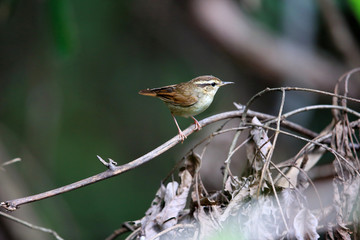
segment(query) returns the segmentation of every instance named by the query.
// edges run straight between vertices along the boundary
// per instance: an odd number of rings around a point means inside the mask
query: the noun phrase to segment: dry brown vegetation
[[[125,223],[107,239],[113,239],[127,232],[131,232],[127,239],[292,239],[318,239],[322,233],[328,239],[358,239],[359,193],[360,180],[359,175],[360,163],[358,158],[360,146],[359,139],[360,113],[348,107],[349,101],[355,106],[359,106],[360,100],[349,97],[348,92],[352,75],[360,71],[360,69],[354,69],[340,78],[333,93],[318,90],[292,87],[267,88],[250,99],[246,105],[235,104],[237,110],[218,114],[200,121],[201,126],[227,119],[218,129],[196,144],[192,148],[178,163],[163,181],[143,218]],[[108,163],[99,156],[100,160],[109,170],[63,187],[28,197],[2,202],[1,206],[8,210],[14,211],[21,205],[53,196],[115,176],[135,168],[163,153],[181,141],[176,136],[167,142],[145,155],[120,167],[110,158]],[[220,189],[209,191],[203,183],[200,169],[208,163],[204,157],[211,143],[217,138],[226,133],[232,133],[231,145],[221,145],[228,151],[222,160],[223,167],[212,171],[221,171],[223,178]],[[283,110],[287,95],[294,91],[300,91],[313,94],[325,95],[332,99],[332,104],[307,106],[287,112]],[[317,110],[331,111],[332,119],[327,119],[328,125],[319,134],[289,120],[289,116],[296,120],[296,116],[300,113]],[[250,110],[253,101],[261,101],[262,95],[279,91],[282,97],[277,117]],[[302,143],[290,158],[282,158],[275,154],[280,148],[278,139],[283,136],[294,138]],[[56,232],[16,220],[32,228],[52,233],[56,238],[61,239]],[[248,162],[240,171],[231,164],[237,161]],[[195,130],[192,126],[184,131],[185,136],[191,134]],[[229,127],[229,122],[238,120],[238,127]],[[243,148],[247,154],[235,155]],[[322,185],[320,180],[327,183]],[[319,164],[320,160],[326,163]]]
[[[347,107],[349,101],[359,104],[359,100],[348,97],[349,80],[352,74],[360,69],[356,69],[341,77],[332,94],[311,89],[289,88],[267,89],[256,95],[244,106],[236,105],[241,113],[241,120],[238,128],[227,128],[227,122],[209,136],[194,146],[174,169],[178,171],[179,180],[174,180],[174,171],[170,175],[172,180],[165,179],[156,193],[154,200],[142,219],[127,223],[108,238],[111,239],[121,233],[131,230],[131,235],[126,239],[284,239],[318,239],[322,233],[328,239],[358,239],[359,193],[360,182],[359,173],[359,137],[360,113]],[[229,149],[228,154],[223,159],[223,187],[213,192],[207,190],[201,180],[200,167],[208,162],[203,157],[209,145],[216,137],[230,131],[234,132],[231,146],[221,146]],[[291,91],[302,91],[333,96],[332,105],[307,106],[285,113],[283,109],[286,94],[291,94]],[[317,110],[324,109],[332,112],[332,119],[328,119],[329,125],[318,134],[286,120],[290,116],[295,116],[300,112]],[[282,102],[277,116],[272,116],[248,110],[254,100],[269,92],[280,91],[282,95]],[[301,150],[293,153],[290,159],[275,159],[274,154],[278,147],[277,140],[283,135],[302,140]],[[248,161],[247,168],[242,170],[242,175],[234,175],[238,170],[231,167],[231,161]],[[234,154],[242,148],[246,148],[246,156],[234,158]],[[326,164],[319,164],[326,153],[330,153],[331,157]],[[319,179],[325,179],[327,184],[317,184]],[[240,139],[240,135],[248,136]]]

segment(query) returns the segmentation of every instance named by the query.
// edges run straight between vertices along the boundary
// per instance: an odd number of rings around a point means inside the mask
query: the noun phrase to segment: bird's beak
[[[230,84],[234,84],[234,82],[222,82],[221,86],[227,85]]]

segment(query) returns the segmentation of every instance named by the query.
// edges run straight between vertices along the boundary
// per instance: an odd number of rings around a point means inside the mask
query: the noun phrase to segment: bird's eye
[[[216,85],[216,83],[214,81],[212,84],[211,82],[211,86],[215,87]]]

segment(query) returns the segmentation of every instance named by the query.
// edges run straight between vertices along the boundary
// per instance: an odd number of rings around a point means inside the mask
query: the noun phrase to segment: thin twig
[[[319,204],[322,211],[322,213],[324,213],[324,209],[322,201],[319,193],[313,181],[308,175],[306,171],[299,167],[295,166],[294,167],[296,168],[305,175],[309,182],[312,186],[319,201]]]
[[[124,222],[121,227],[115,230],[114,231],[111,235],[110,235],[104,240],[112,240],[116,238],[124,233],[131,231],[134,232],[136,228],[137,229],[140,229],[139,225],[135,228],[128,222]],[[135,221],[130,221],[133,222]]]
[[[231,152],[230,153],[227,158],[227,159],[223,162],[228,163],[230,159],[233,155],[234,154],[242,147],[247,143],[250,141],[251,137],[249,137],[246,139],[238,146]]]
[[[164,230],[160,232],[154,236],[150,238],[150,240],[154,240],[159,238],[159,240],[161,236],[169,232],[179,228],[184,228],[182,229],[189,228],[194,228],[196,227],[192,224],[177,224]]]
[[[316,141],[308,139],[282,130],[279,130],[280,133],[305,141],[321,147],[328,151],[334,155],[336,159],[340,158],[342,160],[346,163],[347,163],[349,167],[355,171],[358,176],[360,176],[360,172],[344,157],[336,151],[326,145]],[[273,131],[277,131],[277,130],[271,127],[261,125],[251,124],[249,122],[249,125],[251,125],[266,128]]]
[[[217,135],[223,133],[221,132],[225,130],[222,130],[225,125],[230,121],[228,120],[229,121],[225,121],[225,123],[224,123],[214,132],[213,132],[209,135],[203,139],[201,140],[197,143],[189,150],[187,154],[189,154],[195,150],[193,149],[195,149],[206,141],[209,141],[210,138],[212,138]]]
[[[247,115],[247,113],[251,104],[258,98],[262,96],[263,94],[276,91],[301,91],[315,93],[326,95],[339,98],[341,99],[345,99],[356,102],[360,103],[360,100],[358,99],[345,96],[328,92],[319,90],[306,88],[292,87],[281,87],[277,88],[267,88],[260,92],[254,95],[245,105],[245,107],[243,111],[242,118],[243,122],[244,122]],[[355,70],[351,71],[354,72]]]
[[[259,192],[262,187],[262,183],[265,176],[266,171],[268,171],[268,170],[273,153],[275,148],[280,130],[281,117],[285,101],[285,90],[282,90],[282,98],[280,106],[277,120],[277,124],[274,137],[271,148],[270,148],[265,157],[266,157],[265,161],[261,175],[259,183],[258,192],[258,196],[259,194]]]
[[[274,193],[275,198],[279,208],[282,219],[286,228],[287,232],[289,232],[289,227],[288,227],[286,219],[284,214],[283,209],[280,203],[276,189],[272,178],[271,173],[269,169],[266,169],[266,171],[272,187],[272,189]]]
[[[1,202],[0,206],[11,211],[16,210],[21,205],[51,197],[89,185],[123,173],[135,168],[149,161],[170,149],[180,142],[180,141],[177,135],[163,144],[141,157],[123,165],[117,166],[113,168],[95,175],[68,185],[35,195],[7,201],[5,202]],[[250,100],[243,110],[226,112],[215,115],[202,120],[200,123],[204,127],[210,124],[221,120],[238,117],[242,116],[243,119],[251,114],[264,116],[265,115],[248,110],[250,103],[257,97],[266,92],[282,90],[283,91],[304,91],[318,93],[358,102],[360,102],[360,100],[326,92],[313,89],[290,87],[282,87],[284,88],[267,89],[256,95]],[[309,131],[305,131],[306,129],[296,124],[283,120],[281,124],[291,130],[297,130],[304,134],[308,134],[313,136],[318,134]],[[191,126],[182,132],[187,136],[191,134],[196,130]]]
[[[7,201],[5,202],[1,202],[0,206],[10,211],[14,211],[21,205],[48,198],[86,186],[112,177],[116,176],[133,169],[149,161],[170,149],[180,142],[180,141],[177,135],[155,149],[139,158],[120,166],[118,166],[82,180],[72,183],[68,185],[41,193],[34,195]],[[235,111],[230,111],[211,116],[200,121],[201,125],[204,127],[215,122],[223,120],[242,116],[244,110],[239,110]],[[289,129],[300,133],[310,137],[318,134],[289,121],[282,121],[281,124]],[[250,110],[248,112],[248,116],[256,116],[262,119],[271,119],[275,117]],[[195,131],[193,126],[186,128],[183,132],[187,137]]]
[[[14,158],[14,159],[7,161],[1,164],[0,169],[4,170],[4,167],[11,164],[18,162],[22,161],[21,160],[21,158]]]
[[[284,119],[296,114],[307,111],[319,109],[335,109],[342,110],[349,113],[354,115],[355,116],[360,118],[360,113],[356,111],[349,108],[343,106],[327,105],[311,105],[313,106],[308,106],[296,109],[292,111],[286,113],[281,116],[281,119]],[[271,123],[277,121],[277,119],[273,119],[273,120],[267,122],[267,123]]]
[[[30,196],[12,200],[7,201],[0,204],[2,207],[10,211],[14,211],[21,205],[51,197],[83,187],[118,175],[128,171],[137,167],[149,161],[170,149],[176,145],[181,142],[177,135],[163,144],[146,154],[141,157],[123,165],[112,168],[103,172],[79,181],[70,184],[65,186],[48,191],[38,194]],[[214,115],[200,121],[200,125],[204,127],[212,123],[222,120],[241,116],[242,113],[239,111],[232,111],[228,112],[222,113]],[[191,126],[182,132],[187,136],[193,133],[195,130],[193,126]]]
[[[15,217],[0,211],[0,215],[4,216],[4,217],[13,221],[21,224],[32,229],[41,231],[43,232],[52,234],[55,238],[59,240],[63,240],[54,230],[42,227],[32,224],[28,222]]]
[[[129,229],[123,226],[121,228],[117,229],[109,236],[104,240],[112,240],[116,238],[122,234],[128,232],[129,230]]]
[[[285,173],[281,171],[281,170],[276,164],[271,161],[270,163],[273,167],[275,169],[279,172],[281,176],[288,181],[289,185],[291,185],[293,189],[295,189],[297,192],[298,190],[295,185],[291,182],[285,174]],[[291,164],[289,164],[289,166],[294,166]],[[269,169],[271,169],[270,167]],[[276,184],[276,181],[275,182]]]
[[[236,146],[237,141],[242,131],[238,130],[235,134],[229,149],[228,156],[225,162],[224,161],[225,165],[223,181],[223,187],[224,189],[228,176],[228,170],[231,163],[231,159],[232,153],[234,150]],[[243,123],[240,123],[239,129],[241,128],[241,124]]]
[[[232,154],[231,154],[234,150],[236,146],[236,144],[240,135],[242,131],[241,130],[237,130],[234,136],[232,141],[228,152],[228,156],[225,162],[224,161],[225,166],[223,180],[223,189],[225,189],[225,187],[229,172],[228,172],[230,167],[229,167],[231,163],[231,158]],[[239,129],[240,129],[245,121],[244,118],[239,124]],[[239,109],[238,107],[239,111],[246,109],[244,108]],[[242,115],[243,117],[243,114]]]
[[[125,240],[130,240],[138,236],[138,235],[141,231],[141,228],[139,228],[134,231],[128,236],[127,237]]]

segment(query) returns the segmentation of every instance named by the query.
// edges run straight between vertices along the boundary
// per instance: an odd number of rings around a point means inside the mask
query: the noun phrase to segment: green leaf
[[[349,0],[350,9],[352,10],[359,23],[360,23],[360,1],[358,0]]]

